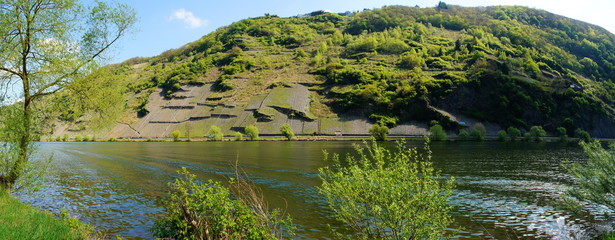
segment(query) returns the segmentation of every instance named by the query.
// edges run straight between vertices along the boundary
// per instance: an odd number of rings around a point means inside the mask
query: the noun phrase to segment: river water
[[[128,239],[152,239],[149,230],[162,209],[157,200],[165,195],[167,183],[177,177],[176,170],[185,167],[202,179],[223,180],[234,175],[232,164],[236,162],[262,190],[271,208],[284,208],[293,218],[298,227],[298,239],[328,239],[327,224],[338,226],[315,187],[321,183],[317,174],[319,167],[325,166],[322,150],[326,149],[330,153],[344,154],[353,152],[352,142],[341,141],[323,142],[279,142],[117,142],[77,143],[42,143],[39,148],[40,155],[53,155],[54,167],[41,191],[34,195],[24,195],[21,199],[56,213],[65,209],[82,220],[95,226],[111,236],[118,235]],[[556,207],[555,201],[569,178],[560,167],[562,161],[584,161],[585,157],[577,144],[509,142],[436,142],[431,144],[434,165],[446,177],[455,176],[456,188],[450,202],[455,222],[448,228],[455,239],[514,239],[518,238],[559,239],[585,238],[604,221],[602,209],[595,209],[590,213],[574,214]],[[422,146],[421,142],[410,142],[409,146]]]

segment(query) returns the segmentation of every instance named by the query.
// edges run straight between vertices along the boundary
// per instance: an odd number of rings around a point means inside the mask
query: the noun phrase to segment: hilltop
[[[106,138],[167,137],[173,129],[192,136],[205,136],[211,125],[217,125],[228,135],[254,124],[265,134],[277,134],[282,124],[289,123],[297,134],[332,134],[339,131],[345,134],[366,134],[373,123],[381,123],[391,127],[391,134],[416,135],[425,134],[429,122],[438,121],[452,134],[476,122],[484,122],[491,133],[512,126],[527,130],[534,125],[542,126],[551,133],[558,127],[565,127],[570,135],[579,127],[598,137],[615,137],[615,35],[600,27],[540,10],[523,7],[501,6],[471,8],[442,4],[432,8],[393,6],[342,14],[320,12],[287,18],[270,15],[242,20],[217,30],[193,42],[150,58],[134,58],[119,64],[107,66],[90,77],[106,79],[97,96],[76,96],[68,90],[50,101],[56,105],[69,106],[89,98],[113,98],[113,114],[106,115],[108,128],[95,131],[90,120],[96,111],[78,111],[68,106],[57,112],[55,123],[45,135],[55,137],[67,133],[72,136],[88,134]]]

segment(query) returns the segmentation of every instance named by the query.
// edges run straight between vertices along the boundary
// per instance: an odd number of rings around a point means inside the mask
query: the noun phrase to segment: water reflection
[[[347,154],[353,151],[351,142],[214,142],[194,143],[42,143],[41,150],[54,153],[55,169],[40,196],[24,196],[24,199],[44,208],[56,212],[63,208],[112,235],[118,234],[124,237],[136,239],[152,237],[148,231],[157,215],[162,210],[157,203],[157,198],[164,195],[167,183],[176,176],[175,171],[184,166],[202,179],[211,178],[221,180],[234,174],[232,165],[236,162],[262,190],[271,207],[285,208],[294,218],[299,227],[299,239],[328,239],[327,224],[337,225],[314,186],[321,184],[316,169],[325,165],[322,159],[322,148],[331,153]],[[600,217],[591,215],[575,215],[555,208],[552,203],[560,193],[561,186],[569,180],[559,167],[562,160],[582,161],[584,157],[579,148],[574,145],[491,142],[481,143],[437,143],[432,143],[434,167],[442,170],[443,175],[456,177],[457,188],[451,200],[455,222],[450,228],[452,234],[458,239],[511,238],[539,238],[560,239],[579,238]],[[422,146],[422,143],[412,142],[408,146]]]

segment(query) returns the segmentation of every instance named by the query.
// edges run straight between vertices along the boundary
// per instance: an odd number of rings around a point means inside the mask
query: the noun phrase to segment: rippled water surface
[[[234,174],[232,166],[235,161],[263,191],[270,206],[284,208],[294,217],[300,239],[328,239],[327,224],[338,226],[314,186],[321,184],[316,170],[324,165],[322,150],[343,154],[352,152],[352,142],[253,142],[117,143],[45,143],[40,146],[41,154],[53,154],[55,166],[47,183],[38,195],[21,197],[32,204],[57,212],[64,209],[111,235],[120,235],[128,239],[151,238],[149,230],[161,210],[157,198],[164,196],[167,182],[172,181],[180,167],[185,167],[203,179],[210,178],[221,180]],[[561,189],[569,180],[560,167],[561,161],[584,161],[585,157],[576,144],[491,142],[437,143],[431,145],[434,164],[447,177],[455,176],[457,187],[451,200],[455,222],[450,228],[451,234],[457,239],[513,238],[565,239],[582,238],[602,220],[598,215],[586,214],[575,215],[552,206]],[[409,143],[418,147],[421,143]]]

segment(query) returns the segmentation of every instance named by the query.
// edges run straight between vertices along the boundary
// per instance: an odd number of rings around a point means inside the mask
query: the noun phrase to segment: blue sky
[[[240,0],[205,1],[201,0],[176,0],[172,1],[164,0],[115,0],[118,2],[128,4],[137,10],[139,19],[137,26],[138,31],[121,42],[113,56],[111,63],[121,62],[133,57],[148,57],[157,55],[166,50],[180,47],[186,43],[194,41],[218,28],[246,18],[261,16],[267,13],[274,14],[284,17],[294,16],[301,13],[306,13],[317,10],[329,10],[335,12],[361,10],[365,8],[377,8],[387,5],[400,5],[428,7],[435,6],[439,0],[420,1],[416,0],[383,0],[379,1],[369,0],[275,0],[260,1]],[[464,6],[519,5],[541,9],[601,26],[615,34],[615,0],[590,0],[578,1],[544,0],[450,0],[446,3]]]
[[[274,0],[257,1],[243,0],[223,0],[219,1],[201,0],[114,0],[129,5],[136,9],[140,20],[137,25],[138,31],[121,42],[114,52],[111,63],[121,62],[133,57],[148,57],[157,55],[166,50],[178,48],[187,43],[194,41],[218,28],[246,18],[261,16],[266,13],[275,14],[281,17],[287,17],[318,10],[329,10],[335,12],[361,10],[365,8],[377,8],[387,5],[399,5],[427,7],[435,6],[439,0],[379,0]],[[615,34],[615,0],[585,0],[581,1],[557,0],[449,0],[445,3],[466,6],[519,5],[541,9],[601,26]]]

